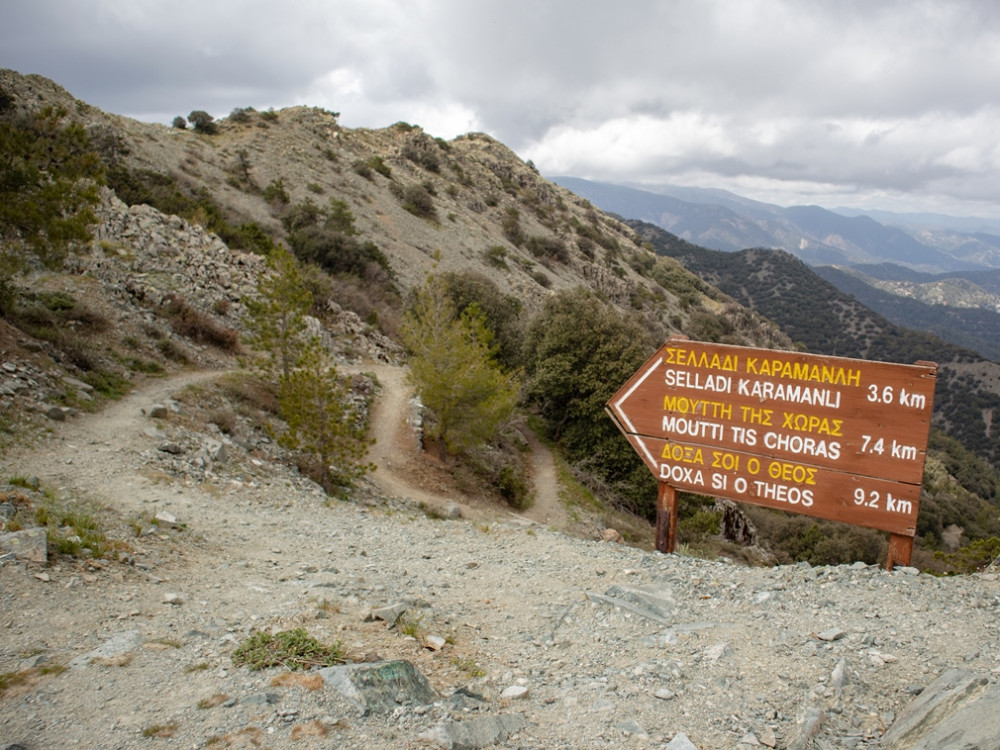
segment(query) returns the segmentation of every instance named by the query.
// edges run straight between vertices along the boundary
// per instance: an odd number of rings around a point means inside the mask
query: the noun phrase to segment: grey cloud
[[[0,46],[5,52],[4,65],[49,76],[81,98],[112,112],[162,118],[197,108],[224,115],[235,106],[279,107],[302,102],[341,111],[345,124],[379,127],[401,119],[421,124],[413,112],[438,114],[457,128],[472,121],[545,169],[556,164],[610,180],[671,180],[696,172],[704,177],[841,184],[847,190],[921,191],[961,199],[995,200],[1000,158],[993,149],[1000,111],[992,108],[1000,82],[1000,6],[975,0],[810,0],[762,0],[622,0],[616,4],[523,0],[304,0],[283,4],[262,0],[171,0],[33,0],[0,8]],[[350,93],[322,83],[336,70],[358,84]],[[684,119],[705,123],[708,133],[671,130],[671,122]],[[983,154],[986,164],[972,165],[952,155],[966,147]],[[610,153],[628,157],[618,166],[606,163]]]

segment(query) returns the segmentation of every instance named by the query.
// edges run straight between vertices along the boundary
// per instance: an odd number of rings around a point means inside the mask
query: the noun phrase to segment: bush
[[[186,129],[187,125],[187,122],[183,116],[178,115],[173,119],[172,123],[172,127],[178,129]]]
[[[353,172],[366,179],[371,179],[373,174],[372,168],[370,166],[365,160],[356,160],[352,165]]]
[[[285,187],[282,178],[271,181],[264,189],[263,194],[264,199],[270,203],[274,204],[287,205],[290,203],[290,197]]]
[[[525,236],[520,224],[520,218],[519,211],[514,207],[509,207],[506,211],[501,224],[504,235],[513,245],[520,247],[525,241]]]
[[[439,144],[425,134],[419,133],[404,146],[401,153],[403,157],[429,171],[436,173],[440,171]]]
[[[289,237],[289,244],[296,257],[308,263],[314,263],[330,273],[348,273],[362,278],[371,277],[375,267],[382,269],[385,275],[391,278],[392,273],[387,256],[372,241],[362,241],[343,232],[318,226],[314,226],[292,233]]]
[[[282,666],[290,670],[332,666],[344,662],[344,650],[339,642],[332,645],[323,644],[311,636],[302,627],[288,631],[281,631],[273,635],[265,632],[258,632],[241,643],[232,654],[232,661],[236,666],[245,665],[252,671],[275,666]]]
[[[487,261],[492,266],[506,270],[509,268],[506,259],[507,252],[505,247],[501,245],[494,245],[487,249],[484,254]]]
[[[421,218],[432,219],[436,219],[436,211],[431,194],[423,185],[410,185],[403,190],[401,201],[404,209],[413,214]]]
[[[218,324],[207,315],[193,308],[185,301],[177,295],[170,295],[165,299],[166,305],[165,311],[172,329],[179,335],[204,343],[216,346],[224,351],[233,352],[239,348],[239,333],[235,330],[227,328]]]
[[[565,242],[557,237],[548,237],[535,235],[528,238],[525,244],[526,248],[535,256],[547,260],[553,260],[562,263],[569,261],[569,254]]]
[[[190,113],[187,119],[191,124],[196,132],[202,133],[208,135],[217,133],[217,126],[214,121],[214,117],[205,111],[195,110]]]
[[[250,107],[242,108],[237,107],[232,110],[228,118],[231,122],[242,123],[247,123],[251,121],[251,114],[254,110]]]
[[[387,178],[391,178],[391,168],[386,164],[381,156],[377,155],[373,155],[368,159],[366,163],[371,169]]]

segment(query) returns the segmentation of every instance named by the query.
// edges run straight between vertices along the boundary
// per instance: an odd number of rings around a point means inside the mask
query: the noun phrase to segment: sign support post
[[[914,538],[897,534],[890,534],[886,569],[891,572],[897,564],[904,566],[910,566]]]
[[[658,482],[658,491],[656,521],[656,550],[662,553],[673,553],[676,546],[677,518],[678,503],[676,489],[671,485],[665,482]]]

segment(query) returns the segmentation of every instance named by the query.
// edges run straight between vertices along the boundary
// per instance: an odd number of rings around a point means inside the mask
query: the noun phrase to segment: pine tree
[[[434,421],[424,430],[427,436],[438,441],[445,450],[453,453],[468,450],[493,438],[502,423],[510,416],[516,403],[518,388],[517,377],[504,372],[495,362],[496,348],[493,344],[493,337],[478,306],[471,304],[458,316],[448,296],[445,281],[432,275],[418,292],[404,319],[400,334],[411,353],[409,378],[424,404],[433,413]]]
[[[250,316],[250,331],[244,340],[253,348],[264,353],[265,358],[261,365],[269,374],[287,376],[296,367],[303,352],[310,344],[302,338],[307,329],[306,316],[311,308],[313,301],[295,256],[280,244],[272,250],[268,258],[267,269],[258,279],[258,298],[247,303]]]
[[[264,355],[256,364],[258,371],[276,386],[280,415],[289,428],[277,438],[281,445],[298,454],[300,466],[327,490],[349,485],[372,467],[362,462],[367,449],[364,423],[352,408],[349,387],[330,363],[318,337],[306,335],[308,328],[306,317],[312,305],[312,299],[297,259],[280,244],[269,254],[267,270],[258,279],[258,298],[247,303],[250,314],[249,332],[245,340]]]
[[[363,462],[368,446],[364,426],[351,408],[350,392],[348,386],[334,367],[326,364],[319,347],[309,347],[305,353],[299,367],[281,375],[278,380],[278,398],[280,413],[289,428],[277,439],[282,446],[297,452],[305,459],[303,468],[328,492],[340,487],[349,486],[373,466]]]

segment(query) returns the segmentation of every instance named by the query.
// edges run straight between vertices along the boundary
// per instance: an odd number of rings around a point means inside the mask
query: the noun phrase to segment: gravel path
[[[862,566],[750,568],[577,539],[485,506],[466,506],[462,520],[436,520],[417,510],[415,488],[403,481],[406,432],[380,434],[373,455],[381,468],[354,502],[328,501],[311,483],[232,447],[230,459],[203,482],[172,476],[151,427],[157,424],[171,438],[190,438],[190,429],[171,419],[157,423],[142,413],[174,390],[211,374],[155,381],[97,415],[76,416],[39,447],[5,459],[7,473],[35,476],[67,495],[99,502],[110,514],[145,530],[131,542],[133,563],[63,561],[49,567],[20,563],[0,564],[0,673],[35,670],[28,682],[10,687],[0,700],[0,748],[19,741],[29,748],[227,747],[388,748],[463,746],[446,738],[461,730],[503,748],[734,747],[872,747],[915,693],[951,666],[991,676],[997,667],[1000,585],[992,575],[945,579]],[[406,659],[424,675],[441,698],[428,706],[404,701],[391,712],[364,714],[338,691],[308,678],[288,678],[282,668],[255,672],[231,664],[232,649],[252,632],[301,627],[322,641],[341,641],[351,662]],[[402,390],[389,386],[375,413],[406,414]],[[394,629],[371,612],[395,603],[408,610]],[[177,525],[148,523],[156,513],[175,515]],[[430,502],[447,503],[453,499],[422,489]],[[444,639],[437,651],[424,646],[429,635]],[[37,675],[45,664],[70,667]],[[392,422],[376,416],[376,431]],[[382,371],[384,384],[399,372]]]

